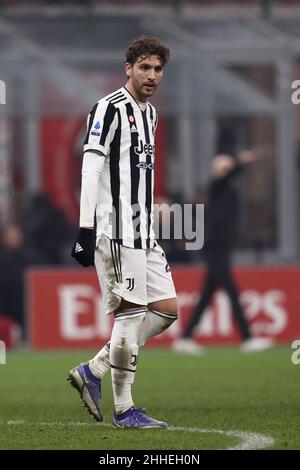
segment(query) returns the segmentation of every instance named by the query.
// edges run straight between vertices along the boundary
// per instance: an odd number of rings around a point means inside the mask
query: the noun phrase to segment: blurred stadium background
[[[110,331],[110,321],[103,317],[95,272],[78,268],[68,255],[77,229],[82,144],[87,113],[98,99],[124,83],[125,78],[122,66],[125,48],[131,40],[143,34],[157,35],[171,47],[172,57],[159,92],[153,101],[160,111],[156,168],[156,201],[187,203],[203,202],[203,190],[209,178],[212,158],[221,151],[237,155],[240,150],[252,147],[260,159],[244,176],[240,183],[241,216],[235,258],[237,278],[241,287],[241,296],[254,332],[271,337],[280,342],[289,342],[300,336],[298,280],[300,272],[299,202],[300,168],[300,107],[291,103],[292,82],[300,77],[300,0],[245,0],[241,2],[220,0],[103,1],[99,0],[55,1],[0,0],[0,78],[6,85],[6,104],[0,104],[0,203],[1,243],[0,261],[1,333],[8,346],[16,342],[9,326],[10,319],[21,326],[25,343],[37,349],[51,348],[95,347],[105,341]],[[173,270],[182,310],[181,321],[153,343],[159,345],[168,343],[178,335],[198,297],[201,277],[201,252],[185,251],[181,241],[172,241],[164,245]],[[220,292],[197,331],[199,340],[212,344],[234,344],[239,340],[231,318],[227,297]]]

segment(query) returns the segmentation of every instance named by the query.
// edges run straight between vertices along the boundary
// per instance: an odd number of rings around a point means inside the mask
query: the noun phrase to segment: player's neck
[[[126,90],[130,93],[135,100],[140,103],[144,103],[146,104],[148,100],[147,99],[146,97],[142,96],[139,95],[136,91],[134,87],[130,81],[128,81],[125,86]]]

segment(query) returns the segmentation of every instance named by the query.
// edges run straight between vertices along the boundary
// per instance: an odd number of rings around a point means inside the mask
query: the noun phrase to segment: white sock
[[[110,368],[109,356],[110,350],[110,342],[108,342],[96,355],[95,357],[90,360],[88,364],[91,371],[94,376],[100,379],[102,379],[104,375]]]
[[[177,314],[171,314],[148,309],[143,322],[138,343],[139,346],[143,346],[147,340],[161,333],[169,327],[177,318]]]
[[[140,337],[138,341],[138,345],[140,346],[144,345],[147,340],[159,334],[169,327],[177,318],[177,315],[163,313],[148,309],[145,316],[141,329],[140,333]],[[89,361],[89,367],[91,371],[96,378],[102,379],[105,374],[110,368],[110,362],[109,358],[110,350],[110,341]]]
[[[133,309],[126,309],[115,314],[115,320],[112,332],[110,348],[110,358],[112,381],[112,387],[116,414],[122,414],[134,405],[131,392],[132,385],[134,381],[137,363],[138,353],[138,340],[140,333],[141,326],[145,317],[146,307],[140,307]]]

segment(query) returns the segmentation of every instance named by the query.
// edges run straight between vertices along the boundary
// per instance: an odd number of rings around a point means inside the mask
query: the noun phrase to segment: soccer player
[[[80,209],[80,225],[79,234],[72,250],[72,256],[85,267],[95,264],[102,292],[106,314],[114,314],[114,323],[110,341],[87,364],[79,366],[70,371],[69,381],[79,392],[84,405],[97,421],[102,421],[103,417],[99,405],[101,394],[101,381],[105,373],[111,368],[112,385],[115,409],[112,422],[115,426],[123,428],[165,428],[168,424],[151,418],[133,404],[132,391],[137,365],[139,348],[150,338],[160,333],[170,326],[177,318],[177,299],[172,277],[164,252],[156,242],[153,227],[153,189],[154,179],[155,133],[157,122],[157,111],[148,101],[156,91],[163,76],[163,70],[171,52],[156,37],[143,37],[128,45],[125,59],[126,85],[100,100],[89,114],[87,135],[84,144]],[[94,220],[96,212],[96,249],[94,238]]]

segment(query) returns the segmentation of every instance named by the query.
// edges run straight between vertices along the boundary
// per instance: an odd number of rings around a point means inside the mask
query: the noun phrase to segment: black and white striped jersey
[[[123,245],[134,248],[146,249],[155,246],[153,205],[154,169],[155,147],[154,137],[157,124],[157,114],[155,108],[148,102],[144,110],[124,86],[122,88],[98,101],[89,114],[87,134],[84,144],[84,151],[97,151],[105,154],[105,164],[100,180],[96,213],[97,225],[97,238],[103,234]]]

